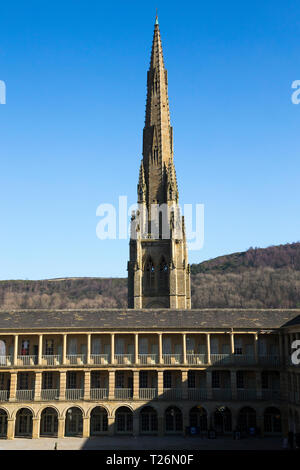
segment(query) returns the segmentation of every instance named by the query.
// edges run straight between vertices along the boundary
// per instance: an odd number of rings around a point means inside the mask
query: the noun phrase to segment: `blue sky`
[[[176,1],[55,1],[13,1],[1,3],[0,28],[0,80],[6,81],[7,103],[0,106],[0,203],[1,219],[0,242],[0,279],[38,279],[71,276],[127,276],[128,240],[99,240],[96,236],[96,207],[102,203],[117,204],[119,195],[127,195],[130,203],[136,202],[136,186],[141,155],[146,93],[146,74],[149,64],[155,12],[158,7],[165,62],[168,72],[171,119],[174,130],[175,159],[181,203],[205,203],[205,237],[203,250],[189,252],[189,261],[193,263],[231,252],[300,240],[299,155],[300,106],[291,103],[292,82],[300,78],[299,34],[300,30],[300,3],[291,1]]]

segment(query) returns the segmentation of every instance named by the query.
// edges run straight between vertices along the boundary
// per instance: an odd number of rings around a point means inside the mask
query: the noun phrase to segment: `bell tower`
[[[158,308],[187,309],[191,308],[190,282],[190,267],[188,263],[188,257],[184,223],[184,219],[180,214],[178,202],[178,191],[176,175],[173,157],[173,130],[170,124],[167,71],[164,66],[163,54],[158,19],[156,15],[152,46],[150,66],[147,76],[147,94],[145,124],[143,132],[143,157],[140,165],[139,178],[137,189],[138,203],[138,210],[132,214],[131,226],[130,255],[128,266],[128,308]]]

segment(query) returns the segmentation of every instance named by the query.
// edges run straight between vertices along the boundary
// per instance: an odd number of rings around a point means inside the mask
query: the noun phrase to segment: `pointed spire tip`
[[[157,7],[156,9],[156,14],[155,21],[155,25],[159,25],[158,20],[158,16]]]

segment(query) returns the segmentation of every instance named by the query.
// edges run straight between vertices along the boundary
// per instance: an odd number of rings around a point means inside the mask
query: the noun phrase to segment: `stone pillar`
[[[115,364],[115,336],[113,332],[111,335],[111,364]]]
[[[89,370],[84,372],[84,400],[90,400],[90,393],[91,375],[91,371]]]
[[[12,440],[14,439],[15,431],[15,419],[13,418],[8,418],[7,421],[7,438],[8,440]]]
[[[13,363],[16,367],[18,363],[18,335],[15,335],[14,338],[14,350]]]
[[[187,359],[186,342],[186,335],[184,332],[182,336],[183,344],[183,364],[187,364]]]
[[[256,396],[257,400],[261,400],[262,398],[262,382],[261,371],[256,371],[255,374],[256,392]]]
[[[181,371],[182,377],[182,399],[184,400],[188,399],[188,371],[184,370],[186,371]]]
[[[34,396],[34,400],[36,401],[40,401],[41,399],[42,378],[42,373],[40,372],[35,372],[35,379]]]
[[[113,436],[115,432],[114,433],[115,429],[114,431],[115,423],[115,418],[111,416],[108,416],[108,432],[109,436]]]
[[[67,347],[67,335],[65,334],[63,334],[63,351],[62,364],[65,365],[66,365],[66,361]]]
[[[206,369],[206,380],[207,396],[207,400],[212,399],[212,372],[210,370]]]
[[[33,417],[32,420],[32,438],[34,439],[38,439],[40,435],[40,418],[38,417]]]
[[[43,344],[43,336],[41,333],[39,336],[38,354],[38,365],[42,365],[42,360]]]
[[[109,370],[109,395],[108,399],[111,400],[113,400],[115,397],[115,370]]]
[[[230,373],[231,389],[232,399],[235,400],[237,399],[237,385],[236,370],[231,370]]]
[[[138,335],[136,332],[134,336],[135,342],[135,364],[138,364],[139,362],[139,355],[138,357],[139,352],[138,347],[139,349]]]
[[[258,354],[258,335],[256,332],[254,335],[254,356],[255,362],[257,365],[259,361]]]
[[[83,416],[83,430],[82,437],[84,438],[88,438],[90,435],[90,418],[89,416],[85,416],[84,418]]]
[[[17,381],[17,373],[15,372],[11,372],[10,375],[10,396],[9,401],[12,402],[16,401],[16,397]]]
[[[66,373],[65,371],[61,371],[59,372],[60,376],[60,385],[59,396],[59,400],[65,400],[66,388]]]
[[[230,334],[230,343],[231,355],[234,355],[234,334],[232,331]]]
[[[58,420],[58,432],[57,437],[59,438],[63,438],[65,435],[65,418],[63,417],[59,417]]]
[[[206,336],[206,341],[207,357],[207,364],[211,365],[211,360],[210,343],[210,333],[207,333]]]
[[[163,360],[162,347],[162,333],[158,333],[159,345],[159,364],[163,364]]]
[[[158,394],[158,398],[161,398],[163,394],[163,371],[159,370],[157,373],[157,380]]]
[[[91,362],[91,334],[87,334],[87,364],[90,364]]]
[[[139,371],[133,371],[133,399],[139,399]]]

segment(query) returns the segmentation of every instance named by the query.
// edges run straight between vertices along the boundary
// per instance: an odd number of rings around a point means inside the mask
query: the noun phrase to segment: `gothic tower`
[[[137,189],[138,197],[138,210],[132,214],[130,248],[130,258],[128,264],[128,308],[158,308],[187,309],[191,308],[190,282],[190,268],[188,262],[187,246],[185,234],[184,219],[180,214],[178,202],[178,190],[173,157],[173,130],[170,124],[170,115],[169,110],[167,72],[164,66],[163,54],[158,20],[156,16],[151,56],[150,66],[147,76],[147,95],[145,125],[143,132],[143,157],[141,162]]]

